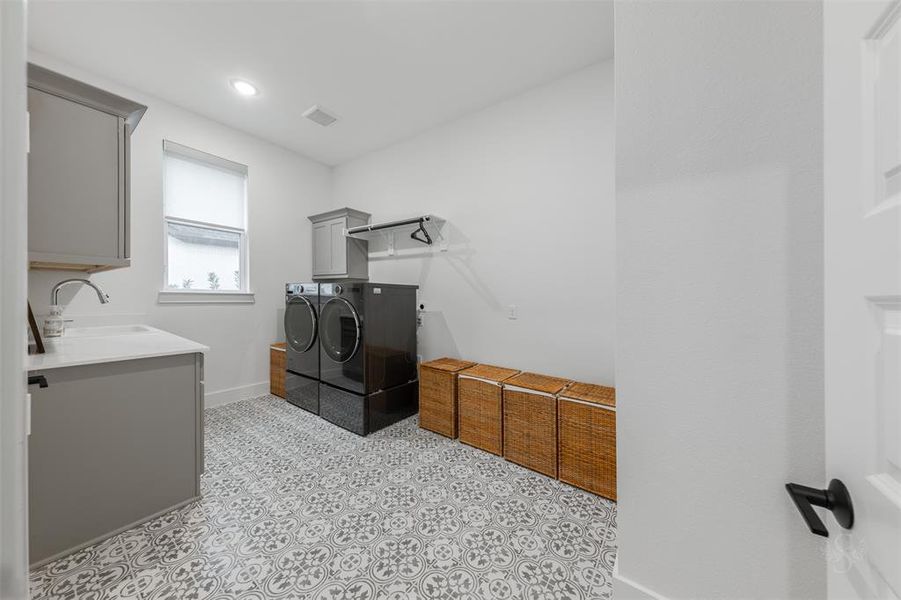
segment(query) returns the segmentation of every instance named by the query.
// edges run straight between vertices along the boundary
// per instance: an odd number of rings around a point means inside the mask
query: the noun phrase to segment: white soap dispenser
[[[43,329],[43,333],[44,337],[58,337],[63,336],[65,324],[62,315],[62,307],[58,305],[51,305],[49,316],[44,320]]]

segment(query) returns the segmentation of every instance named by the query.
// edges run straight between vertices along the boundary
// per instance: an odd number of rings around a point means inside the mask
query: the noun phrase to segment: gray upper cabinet
[[[342,279],[368,279],[368,243],[363,240],[348,238],[344,235],[345,229],[367,224],[370,218],[368,213],[348,208],[342,208],[309,217],[312,227],[313,278],[317,280]]]
[[[146,110],[145,106],[29,63],[28,70],[28,103],[30,126],[30,142],[28,163],[29,229],[29,260],[31,268],[42,268],[94,272],[129,266],[130,220],[129,216],[130,135]]]

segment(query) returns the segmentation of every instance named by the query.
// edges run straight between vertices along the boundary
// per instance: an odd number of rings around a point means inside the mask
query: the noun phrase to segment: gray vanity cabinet
[[[48,268],[93,272],[129,266],[129,188],[130,136],[147,107],[34,65],[28,65],[28,102],[30,129],[28,168],[29,216],[29,260],[31,268]]]
[[[349,238],[343,234],[346,229],[368,224],[370,217],[368,213],[348,208],[342,208],[308,217],[312,223],[313,278],[317,280],[344,279],[368,279],[368,243],[364,240]]]
[[[186,354],[50,369],[29,373],[47,377],[48,388],[32,387],[31,432],[29,439],[29,514],[30,560],[32,567],[69,553],[199,497],[203,457],[203,354]]]

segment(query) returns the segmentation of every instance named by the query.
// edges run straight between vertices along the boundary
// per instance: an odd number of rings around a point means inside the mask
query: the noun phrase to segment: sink
[[[150,333],[156,330],[148,326],[137,324],[131,325],[121,325],[90,327],[78,327],[66,328],[63,338],[107,337],[112,336],[132,335]]]

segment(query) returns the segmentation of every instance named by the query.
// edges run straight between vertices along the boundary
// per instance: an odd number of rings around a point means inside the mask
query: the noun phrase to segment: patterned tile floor
[[[236,600],[290,599],[333,600],[582,599],[610,597],[616,537],[615,504],[419,428],[415,416],[364,439],[344,431],[271,395],[207,410],[206,469],[202,482],[204,499],[32,572],[32,598],[59,600],[141,599]]]

